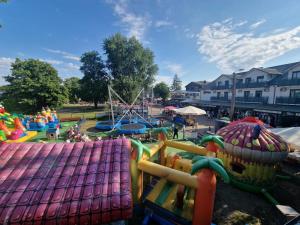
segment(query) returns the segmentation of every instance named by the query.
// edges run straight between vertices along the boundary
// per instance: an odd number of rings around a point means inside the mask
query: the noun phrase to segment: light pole
[[[230,119],[233,120],[234,112],[235,108],[235,104],[236,88],[236,73],[233,73],[233,79],[232,94],[231,104],[230,115]]]

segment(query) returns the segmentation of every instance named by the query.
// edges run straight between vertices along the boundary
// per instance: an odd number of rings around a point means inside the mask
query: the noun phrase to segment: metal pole
[[[109,97],[111,108],[111,113],[113,124],[113,130],[115,128],[114,117],[113,107],[111,95],[110,86],[108,86]]]
[[[236,98],[235,100],[236,94],[236,75],[237,74],[233,73],[233,80],[232,95],[231,104],[230,115],[230,119],[233,120],[234,112],[235,108],[235,104]]]

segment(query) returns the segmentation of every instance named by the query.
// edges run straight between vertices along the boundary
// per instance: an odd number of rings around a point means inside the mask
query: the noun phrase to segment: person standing
[[[175,139],[175,136],[177,140],[178,138],[178,128],[175,126],[174,125],[173,132],[173,139]]]

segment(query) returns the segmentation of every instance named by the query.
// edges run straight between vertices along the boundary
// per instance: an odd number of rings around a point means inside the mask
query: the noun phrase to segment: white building
[[[253,68],[248,71],[241,72],[235,74],[236,80],[236,109],[248,109],[259,112],[273,113],[273,114],[289,116],[300,116],[300,62],[296,62],[287,64],[265,68]],[[223,108],[229,108],[232,98],[234,75],[222,74],[213,81],[209,83],[205,82],[205,86],[202,82],[192,82],[186,86],[186,101],[192,99],[188,93],[196,91],[199,93],[197,100],[198,105],[203,107],[207,106]]]

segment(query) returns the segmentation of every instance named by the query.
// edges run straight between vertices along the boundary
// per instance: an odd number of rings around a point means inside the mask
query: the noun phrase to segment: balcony
[[[280,80],[277,84],[279,86],[287,86],[300,85],[300,79],[282,79],[284,80]]]
[[[236,97],[236,102],[251,103],[267,104],[268,102],[268,97]]]
[[[250,88],[268,87],[269,85],[269,83],[267,82],[251,82],[249,83],[237,83],[236,86],[237,89]]]
[[[211,101],[224,102],[228,102],[232,100],[230,98],[222,97],[211,97],[210,99]]]
[[[299,105],[300,103],[300,98],[283,97],[282,97],[277,97],[276,100],[276,104],[280,104],[291,105]]]
[[[232,85],[220,85],[216,86],[212,86],[211,89],[214,90],[221,90],[228,89],[232,89]]]

